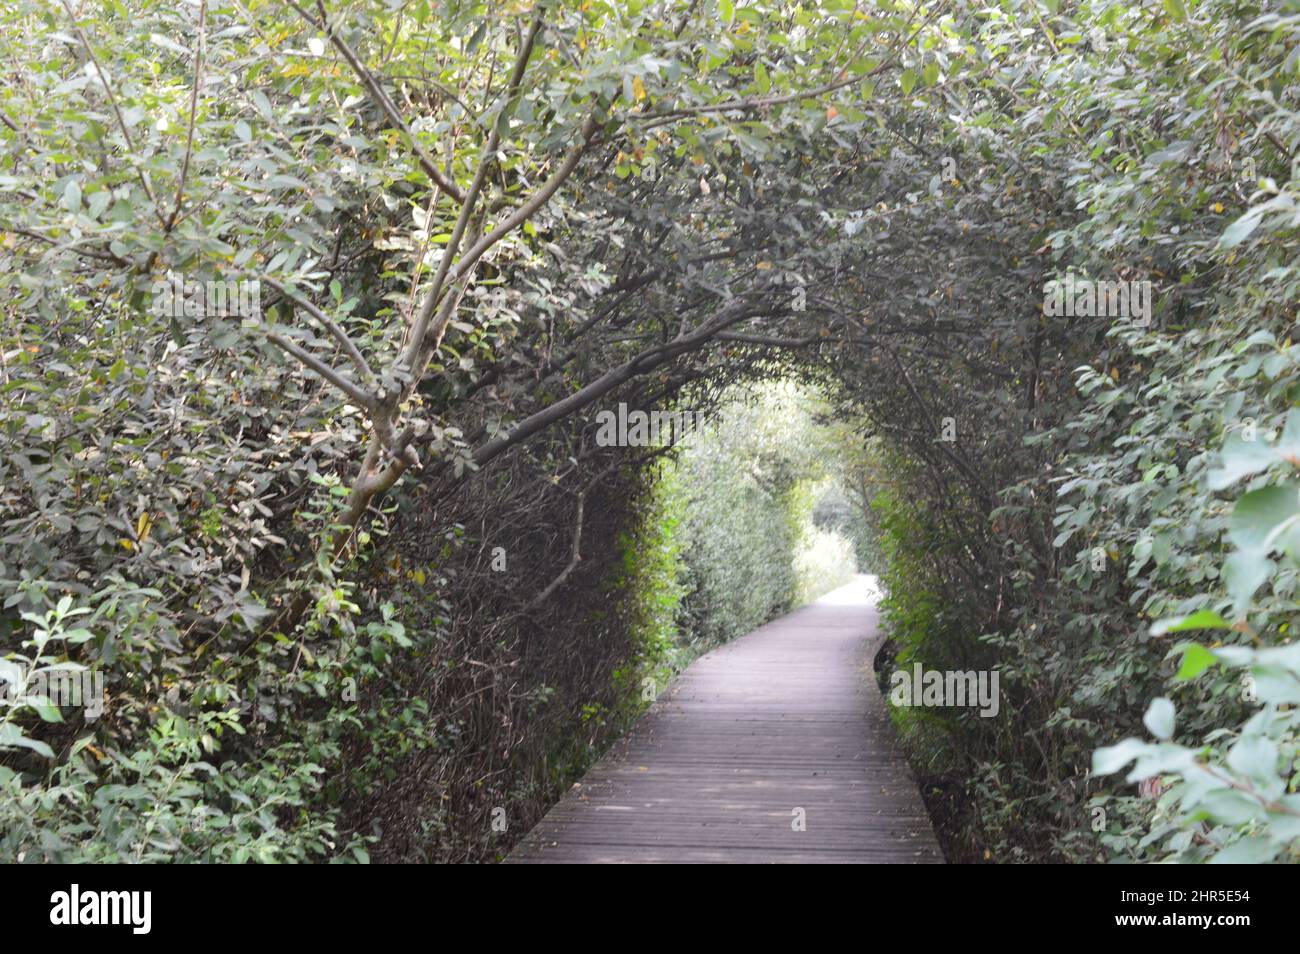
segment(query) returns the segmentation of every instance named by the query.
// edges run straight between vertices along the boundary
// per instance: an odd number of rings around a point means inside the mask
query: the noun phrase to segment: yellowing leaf
[[[645,99],[647,95],[645,87],[641,77],[638,76],[633,79],[632,85],[633,93],[635,100],[640,101]]]

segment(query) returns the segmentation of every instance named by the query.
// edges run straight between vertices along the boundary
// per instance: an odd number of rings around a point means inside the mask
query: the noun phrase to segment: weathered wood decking
[[[698,659],[671,684],[634,728],[563,797],[506,860],[515,863],[678,862],[943,862],[932,828],[912,775],[897,747],[870,665],[881,639],[866,577]],[[796,830],[797,809],[803,809],[804,830]]]

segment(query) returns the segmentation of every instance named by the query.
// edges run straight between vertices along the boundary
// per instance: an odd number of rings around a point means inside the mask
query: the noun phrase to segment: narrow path
[[[931,825],[910,770],[898,747],[870,666],[881,640],[868,577],[856,581],[697,660],[671,684],[645,715],[534,828],[506,860],[517,863],[644,862],[943,862]]]

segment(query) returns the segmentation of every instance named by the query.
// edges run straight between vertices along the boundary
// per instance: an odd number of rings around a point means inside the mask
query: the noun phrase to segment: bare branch
[[[128,260],[109,252],[86,248],[78,249],[76,243],[63,244],[54,239],[33,230],[21,227],[10,226],[9,230],[17,234],[23,235],[42,242],[54,248],[66,249],[77,255],[89,257],[110,262],[119,266],[127,266],[131,264]]]
[[[275,332],[267,332],[267,339],[352,398],[360,406],[372,412],[377,402],[375,397],[367,392],[316,357]]]
[[[668,120],[688,116],[732,111],[751,112],[804,99],[814,98],[880,74],[896,65],[898,53],[915,39],[924,28],[945,10],[945,6],[941,4],[928,16],[904,39],[897,42],[891,47],[885,59],[870,71],[840,78],[820,86],[788,94],[768,97],[753,97],[712,104],[632,114],[629,118],[653,120],[648,125],[659,125]]]
[[[649,373],[671,359],[703,347],[728,327],[763,313],[755,309],[735,306],[723,310],[693,333],[642,352],[622,364],[612,368],[574,393],[530,415],[505,432],[499,434],[475,450],[472,456],[475,465],[480,467],[513,446],[520,443],[554,423],[587,406],[626,382]]]
[[[449,269],[452,283],[466,278],[485,252],[537,212],[573,172],[599,126],[594,115],[585,121],[580,131],[580,141],[571,148],[561,165],[530,199],[509,215],[490,232],[476,241],[457,263],[453,270],[450,266],[453,246],[459,244],[463,228],[459,220],[443,257],[439,272],[417,320],[405,363],[411,372],[411,388],[418,382],[425,366],[440,343],[459,296],[446,296],[437,312],[437,321],[432,320],[438,302],[436,293],[441,291]],[[477,197],[484,167],[480,165],[480,172],[471,188],[471,195]]]
[[[426,342],[434,316],[438,311],[453,259],[456,255],[499,144],[500,136],[500,123],[493,125],[482,153],[474,179],[467,193],[449,241],[442,254],[440,264],[414,325],[403,363],[410,373],[408,391],[417,384],[429,357]],[[543,9],[539,6],[520,48],[505,92],[506,104],[518,92],[537,37],[543,27]],[[472,250],[458,265],[453,281],[463,277],[482,254],[474,255]],[[451,309],[443,306],[438,320],[443,327],[450,318]],[[483,244],[486,239],[480,239],[475,248]]]
[[[173,208],[164,226],[164,230],[167,234],[174,228],[180,211],[192,153],[198,94],[202,79],[202,71],[206,49],[206,0],[200,0],[200,6],[198,32],[198,49],[195,55],[194,75],[190,101],[190,110],[186,145],[186,149],[177,185]]]
[[[361,374],[372,381],[376,376],[355,344],[344,328],[308,300],[294,292],[289,291],[285,286],[273,279],[260,276],[258,280],[266,283],[282,295],[300,306],[329,331]]]
[[[459,261],[452,276],[458,278],[463,276],[485,252],[538,211],[551,197],[571,174],[591,142],[592,138],[599,127],[596,117],[592,115],[586,120],[581,128],[578,143],[570,149],[561,165],[530,199],[509,215],[489,233],[481,238]]]
[[[548,599],[571,575],[581,560],[581,543],[583,528],[586,496],[601,481],[616,470],[624,461],[620,459],[615,461],[586,483],[578,493],[570,560],[564,568],[548,585],[525,604],[521,612],[526,612]]]
[[[524,608],[525,612],[546,600],[557,589],[563,584],[576,568],[581,559],[580,549],[585,507],[586,488],[578,494],[574,534],[570,561],[556,577],[540,592],[527,603]]]
[[[786,348],[801,348],[813,343],[818,340],[818,336],[810,336],[800,339],[781,338],[769,337],[740,333],[724,332],[717,335],[718,340]]]
[[[337,32],[337,28],[326,20],[322,9],[322,21],[318,22],[293,0],[288,3],[311,25],[322,30],[352,69],[372,99],[387,116],[390,122],[405,135],[421,167],[437,187],[459,203],[465,203],[466,194],[459,186],[440,170],[434,161],[423,148],[396,106],[370,70],[362,63],[357,55]]]

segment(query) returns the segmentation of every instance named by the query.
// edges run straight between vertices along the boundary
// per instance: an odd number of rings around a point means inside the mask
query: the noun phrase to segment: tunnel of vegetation
[[[1004,698],[997,718],[918,708],[894,713],[953,860],[1294,860],[1300,849],[1295,757],[1300,645],[1290,641],[1296,611],[1300,370],[1294,336],[1298,23],[1288,7],[1212,2],[787,3],[783,1],[293,3],[9,3],[0,32],[0,286],[0,607],[0,856],[7,860],[488,860],[500,856],[691,654],[739,634],[804,598],[790,562],[809,490],[831,459],[859,559],[885,582],[890,661],[936,669],[998,669]],[[698,446],[605,446],[598,416],[618,407],[693,412],[722,425]],[[1065,278],[1151,283],[1151,321],[1045,306],[1045,283]],[[82,669],[103,680],[103,711],[19,690]],[[720,434],[760,431],[777,417],[816,432],[826,454],[795,453],[799,440],[729,441]],[[815,413],[770,401],[777,385],[820,397]]]

